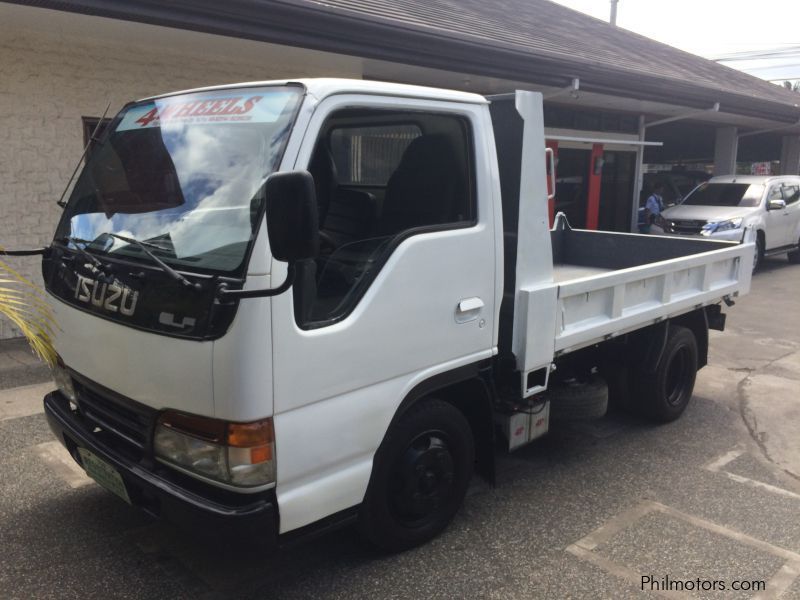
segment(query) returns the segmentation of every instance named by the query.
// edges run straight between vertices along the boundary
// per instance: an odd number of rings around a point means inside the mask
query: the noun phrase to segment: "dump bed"
[[[593,231],[571,230],[563,218],[558,218],[552,234],[554,269],[554,283],[557,287],[557,309],[554,348],[556,354],[567,352],[640,327],[749,291],[754,245],[714,241]]]
[[[549,228],[546,163],[541,95],[529,92],[517,92],[516,96],[494,99],[491,109],[501,181],[504,235],[504,296],[500,314],[499,352],[514,359],[522,380],[523,395],[529,396],[546,388],[550,364],[558,356],[749,291],[755,245],[750,231],[743,243],[571,229],[562,214],[557,218],[553,229]]]

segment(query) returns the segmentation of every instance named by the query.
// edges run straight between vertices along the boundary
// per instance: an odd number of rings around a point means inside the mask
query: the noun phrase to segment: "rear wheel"
[[[787,256],[788,261],[793,264],[800,264],[800,241],[798,241],[798,248],[788,253]]]
[[[436,399],[429,399],[416,404],[391,427],[376,456],[372,476],[359,518],[359,527],[364,538],[378,548],[392,552],[404,550],[425,542],[439,534],[449,523],[462,504],[471,477],[474,460],[474,443],[470,426],[463,414],[450,404]]]
[[[678,419],[686,408],[691,398],[696,378],[698,354],[697,342],[693,332],[688,328],[681,326],[670,326],[667,340],[662,354],[654,373],[639,371],[636,375],[636,385],[637,399],[643,413],[657,422],[669,422]]]

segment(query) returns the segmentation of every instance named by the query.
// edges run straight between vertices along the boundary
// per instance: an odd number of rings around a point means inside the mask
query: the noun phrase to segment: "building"
[[[82,151],[89,131],[110,104],[112,114],[129,100],[167,91],[228,82],[314,76],[368,78],[470,90],[486,94],[504,93],[520,87],[545,93],[548,143],[557,151],[557,208],[566,211],[576,226],[623,230],[632,228],[645,163],[711,163],[718,174],[735,172],[737,158],[753,162],[779,161],[781,171],[800,173],[800,95],[543,0],[327,0],[323,3],[309,0],[154,2],[143,0],[30,0],[0,3],[0,212],[0,244],[10,248],[48,244],[61,212],[56,203]],[[24,273],[38,278],[36,259],[17,259]],[[0,338],[14,335],[9,324],[0,322]]]

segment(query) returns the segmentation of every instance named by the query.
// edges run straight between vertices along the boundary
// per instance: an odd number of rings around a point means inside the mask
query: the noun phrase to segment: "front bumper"
[[[719,232],[715,232],[709,235],[702,235],[699,233],[689,233],[667,232],[657,225],[651,225],[650,234],[677,237],[689,237],[697,239],[705,239],[719,241],[741,242],[745,231],[741,228]]]
[[[240,494],[218,489],[171,470],[149,459],[133,460],[104,441],[95,431],[95,427],[71,409],[68,400],[57,390],[44,397],[44,409],[48,423],[55,436],[67,449],[76,461],[81,464],[78,448],[85,448],[115,468],[122,478],[132,504],[156,517],[163,518],[193,532],[225,535],[237,539],[245,538],[268,546],[276,544],[278,525],[277,504],[273,490],[255,494]]]

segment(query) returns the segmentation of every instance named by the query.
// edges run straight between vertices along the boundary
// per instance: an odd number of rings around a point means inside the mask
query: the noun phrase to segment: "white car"
[[[664,210],[656,219],[651,231],[656,234],[697,236],[711,239],[741,241],[746,227],[751,226],[757,231],[757,251],[754,263],[754,271],[765,256],[787,254],[790,262],[800,263],[800,176],[719,176],[699,185],[680,204]]]

